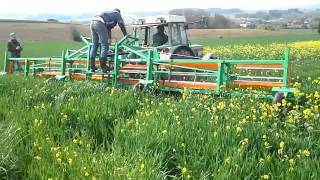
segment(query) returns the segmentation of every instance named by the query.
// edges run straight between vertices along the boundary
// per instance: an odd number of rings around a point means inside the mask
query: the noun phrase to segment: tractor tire
[[[285,93],[278,92],[276,93],[275,93],[272,103],[273,105],[278,103],[282,104],[282,100],[286,98],[284,94]]]
[[[216,54],[210,53],[208,54],[206,54],[206,55],[202,57],[202,59],[207,60],[218,59],[218,56]]]
[[[172,48],[170,53],[173,54],[170,57],[170,59],[194,59],[191,57],[195,56],[194,53],[190,47],[186,46],[177,46],[179,47]]]
[[[139,92],[143,91],[143,90],[145,86],[145,85],[139,82],[135,84],[132,88],[133,91],[135,92]]]
[[[186,46],[177,46],[179,47],[172,48],[170,53],[171,53],[170,59],[194,59],[194,53],[190,47]],[[176,67],[172,69],[174,70],[172,71],[185,72],[191,71],[187,69]],[[176,76],[171,76],[170,79],[173,80],[185,80],[186,77]]]
[[[151,93],[155,91],[155,90],[152,85],[148,84],[146,85],[139,82],[135,84],[132,88],[133,91],[136,92],[146,92]]]

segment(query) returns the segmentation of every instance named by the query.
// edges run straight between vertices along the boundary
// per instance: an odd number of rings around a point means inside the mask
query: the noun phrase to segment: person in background
[[[11,34],[10,32],[10,39],[8,41],[7,47],[10,57],[15,58],[20,58],[21,56],[21,52],[23,49],[21,46],[20,42],[17,40],[16,35],[13,31]],[[14,70],[19,70],[20,68],[18,61],[14,61]]]
[[[153,46],[155,46],[155,47],[163,45],[167,43],[168,41],[168,37],[165,33],[164,30],[165,30],[163,25],[159,25],[161,26],[157,26],[157,33],[153,35]]]
[[[124,36],[128,35],[127,34],[127,33],[124,22],[119,9],[115,9],[115,10],[102,13],[99,15],[93,17],[90,27],[91,31],[93,45],[90,54],[90,68],[92,72],[95,72],[97,69],[95,65],[95,59],[97,55],[97,51],[99,46],[99,42],[101,43],[100,56],[100,65],[103,72],[103,73],[107,73],[110,68],[107,65],[107,56],[109,49],[109,39],[111,39],[111,30],[118,24]]]

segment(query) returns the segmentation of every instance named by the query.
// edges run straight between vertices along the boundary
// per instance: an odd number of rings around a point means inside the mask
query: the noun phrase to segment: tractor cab
[[[172,54],[181,54],[189,56],[195,56],[199,57],[203,56],[203,46],[199,45],[191,45],[188,39],[186,29],[186,20],[184,16],[169,15],[167,16],[154,16],[142,18],[139,19],[132,25],[134,29],[134,36],[139,40],[135,43],[140,47],[149,48],[153,48],[155,47],[161,50],[164,49]]]

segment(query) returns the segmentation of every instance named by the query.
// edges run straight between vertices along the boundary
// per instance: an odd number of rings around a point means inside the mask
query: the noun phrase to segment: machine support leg
[[[216,93],[220,93],[221,86],[223,85],[223,81],[224,67],[224,63],[219,63],[218,66],[217,83],[216,81]]]
[[[114,63],[113,78],[113,87],[117,87],[118,85],[118,79],[120,62],[119,63],[118,48],[118,44],[116,44],[115,47]]]
[[[25,67],[24,74],[26,78],[29,74],[30,69],[29,60],[27,59],[25,59]]]
[[[152,59],[152,51],[149,51],[147,57],[148,58],[147,61],[147,73],[146,80],[148,80],[148,81],[153,79],[152,74],[153,76],[152,68],[153,70]]]
[[[289,55],[290,51],[289,48],[286,48],[285,51],[285,55],[284,62],[283,67],[284,65],[283,76],[283,83],[282,87],[288,87],[288,83],[289,79],[288,75],[289,73]]]
[[[4,72],[7,72],[8,74],[8,52],[5,52],[4,61]]]
[[[66,62],[65,51],[62,52],[62,57],[61,72],[61,76],[64,76],[66,73]]]

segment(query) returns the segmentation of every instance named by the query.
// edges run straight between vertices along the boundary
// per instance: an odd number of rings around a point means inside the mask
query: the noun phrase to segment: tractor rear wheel
[[[186,46],[178,46],[178,47],[171,49],[171,54],[170,59],[193,59],[194,55],[194,53],[190,47]]]

